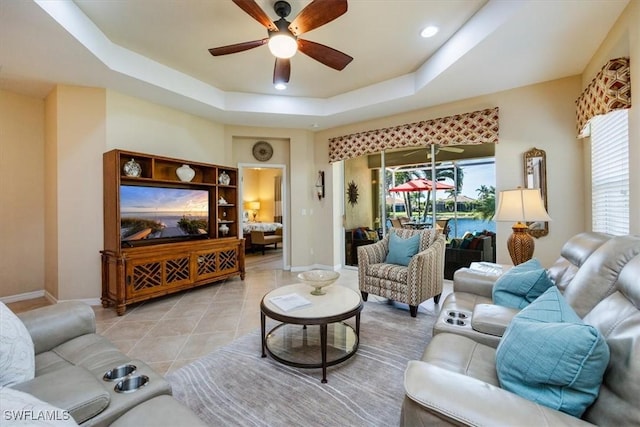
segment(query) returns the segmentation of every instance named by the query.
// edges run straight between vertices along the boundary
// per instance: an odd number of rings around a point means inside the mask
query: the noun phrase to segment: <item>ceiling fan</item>
[[[267,28],[268,37],[261,39],[208,49],[212,56],[218,56],[241,52],[267,44],[270,50],[276,57],[273,78],[274,85],[283,85],[289,82],[291,69],[290,59],[298,50],[303,53],[329,67],[340,71],[346,67],[354,58],[330,47],[314,42],[298,38],[298,36],[332,21],[347,12],[347,0],[314,0],[301,11],[291,23],[285,19],[291,13],[291,5],[285,1],[276,1],[274,5],[274,11],[281,18],[272,22],[269,17],[254,0],[232,0],[236,5],[253,18]]]
[[[435,152],[436,156],[440,151],[447,151],[456,153],[460,153],[464,152],[464,149],[462,148],[457,147],[453,146],[443,146],[436,144],[435,147]],[[403,155],[405,156],[409,156],[421,151],[425,149],[420,149],[422,150],[414,150]],[[431,154],[430,147],[428,146],[426,147],[427,153],[427,159],[431,159]]]

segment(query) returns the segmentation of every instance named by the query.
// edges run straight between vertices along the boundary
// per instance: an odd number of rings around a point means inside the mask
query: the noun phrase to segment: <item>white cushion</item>
[[[35,374],[35,366],[34,345],[30,335],[22,322],[4,303],[0,302],[0,386],[9,386],[27,381],[33,379]]]
[[[15,426],[19,426],[23,427],[28,426],[38,427],[53,426],[59,427],[74,426],[78,426],[68,411],[60,409],[38,399],[30,394],[7,387],[2,387],[0,390],[0,412],[3,427]]]

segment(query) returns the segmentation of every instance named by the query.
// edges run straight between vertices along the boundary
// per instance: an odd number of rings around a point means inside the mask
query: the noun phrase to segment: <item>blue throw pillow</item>
[[[543,268],[538,259],[534,258],[531,259],[525,262],[515,266],[510,269],[510,271],[520,272],[540,269]]]
[[[581,416],[597,397],[604,373],[609,361],[609,349],[603,337],[596,328],[583,322],[568,304],[555,285],[515,316],[506,331],[498,346],[496,353],[496,367],[501,387],[527,399],[577,417]]]
[[[420,233],[406,239],[401,238],[395,233],[391,231],[389,241],[389,250],[385,262],[390,264],[394,264],[408,266],[409,263],[412,257],[418,253],[420,241]]]
[[[522,309],[527,306],[554,284],[549,278],[545,269],[541,268],[535,269],[519,268],[522,264],[509,270],[497,279],[492,291],[492,295],[494,304],[506,307]]]

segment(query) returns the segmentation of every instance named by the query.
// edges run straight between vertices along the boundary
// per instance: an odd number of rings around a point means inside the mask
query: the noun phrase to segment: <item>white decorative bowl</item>
[[[300,281],[314,288],[311,292],[312,295],[324,295],[326,292],[322,288],[332,285],[340,276],[338,272],[323,270],[310,270],[299,274],[297,276]]]

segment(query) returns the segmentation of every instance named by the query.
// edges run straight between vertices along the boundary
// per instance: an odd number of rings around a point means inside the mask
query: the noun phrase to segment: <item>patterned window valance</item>
[[[586,126],[591,118],[608,113],[615,110],[630,108],[631,104],[630,62],[628,57],[624,57],[610,60],[594,78],[576,101],[577,107],[576,117],[577,121],[577,129],[579,137],[586,136]]]
[[[498,108],[496,108],[429,120],[387,128],[368,131],[329,139],[329,159],[331,163],[368,154],[377,153],[389,149],[433,144],[446,145],[464,145],[490,143],[497,143],[499,127],[498,114]]]

